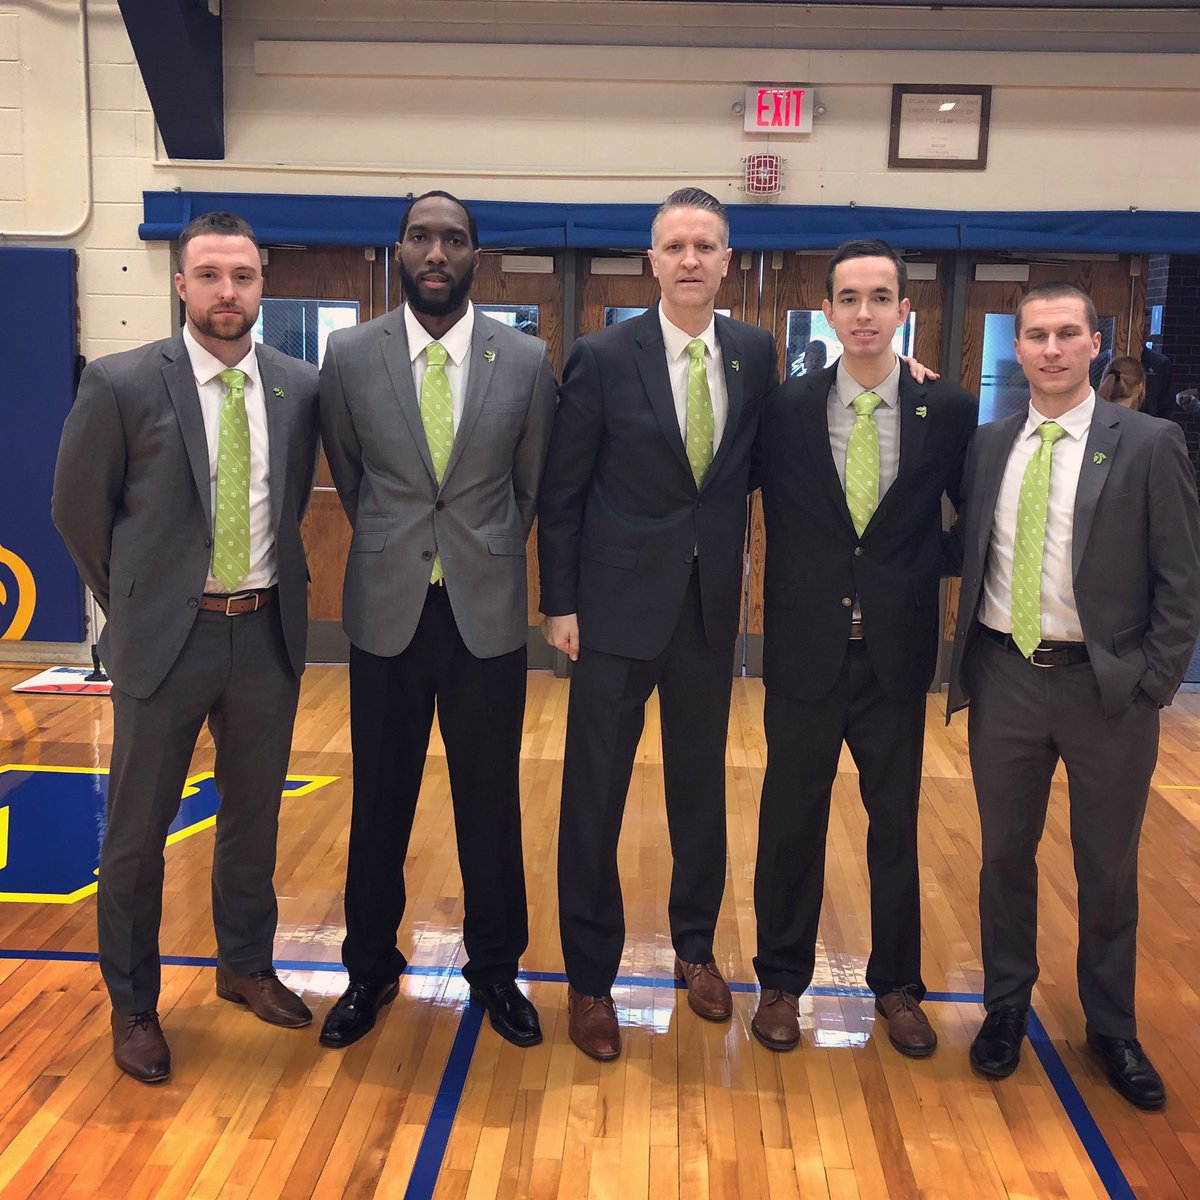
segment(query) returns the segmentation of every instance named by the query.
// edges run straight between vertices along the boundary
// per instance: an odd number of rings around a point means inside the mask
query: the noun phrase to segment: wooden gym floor
[[[566,1038],[566,989],[557,937],[555,854],[567,687],[547,674],[532,673],[525,727],[523,790],[531,939],[522,974],[542,1016],[545,1044],[524,1052],[500,1040],[470,1004],[460,975],[460,893],[444,759],[435,735],[407,868],[410,904],[399,940],[414,964],[373,1034],[344,1053],[319,1048],[315,1030],[345,983],[339,959],[351,772],[345,668],[314,667],[306,674],[281,825],[277,965],[316,1012],[311,1030],[277,1030],[215,997],[208,881],[213,803],[211,742],[199,745],[178,836],[167,852],[162,1019],[176,1062],[172,1080],[156,1090],[123,1077],[110,1060],[107,998],[95,963],[94,856],[111,732],[107,701],[10,694],[29,668],[0,668],[0,891],[0,1066],[0,1196],[11,1197],[687,1197],[913,1200],[1128,1197],[1196,1200],[1200,1185],[1200,696],[1183,696],[1168,712],[1143,843],[1139,1011],[1142,1037],[1170,1091],[1164,1114],[1140,1114],[1115,1095],[1086,1051],[1074,983],[1074,883],[1066,831],[1065,785],[1056,785],[1041,858],[1041,975],[1028,1047],[1016,1075],[999,1085],[972,1076],[966,1051],[981,1018],[977,903],[978,835],[961,719],[947,732],[940,697],[929,702],[921,835],[927,1009],[942,1039],[934,1058],[911,1062],[895,1052],[875,1024],[861,975],[869,948],[864,819],[848,755],[837,780],[817,981],[802,1003],[803,1047],[783,1056],[759,1047],[748,1031],[754,1005],[752,891],[757,804],[764,763],[759,680],[736,680],[728,753],[729,871],[717,942],[717,960],[736,991],[733,1024],[712,1026],[693,1016],[674,987],[664,913],[670,862],[665,833],[656,713],[652,705],[631,788],[621,848],[629,940],[615,996],[626,1042],[622,1058],[604,1066],[580,1055]]]

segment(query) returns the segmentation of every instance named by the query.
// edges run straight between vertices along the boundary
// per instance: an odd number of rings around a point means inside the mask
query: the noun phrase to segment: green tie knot
[[[243,391],[246,378],[245,372],[235,368],[228,368],[219,372],[219,377],[229,391]]]
[[[429,344],[426,349],[426,357],[427,365],[432,366],[443,366],[447,359],[447,352],[445,348],[441,343],[434,341]]]
[[[882,397],[872,391],[864,391],[854,398],[852,404],[857,417],[870,417],[882,401]]]
[[[1053,421],[1047,421],[1039,425],[1037,431],[1042,441],[1043,445],[1052,445],[1060,438],[1065,435],[1066,431],[1062,426]]]
[[[693,360],[699,360],[704,358],[707,348],[703,340],[699,338],[690,340],[686,347],[686,351]]]

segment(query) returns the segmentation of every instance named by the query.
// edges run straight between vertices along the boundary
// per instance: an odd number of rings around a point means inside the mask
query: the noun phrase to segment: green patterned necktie
[[[857,535],[862,535],[878,505],[880,477],[880,458],[878,429],[873,413],[883,399],[873,391],[863,391],[852,402],[856,417],[847,443],[845,479],[847,503]]]
[[[250,469],[250,446],[249,423],[245,405],[245,372],[230,368],[220,372],[219,377],[227,388],[220,414],[212,565],[213,575],[226,590],[233,591],[248,575],[250,562],[249,497]]]
[[[702,339],[696,338],[687,343],[686,350],[690,358],[688,369],[686,419],[686,453],[697,487],[699,487],[712,460],[715,424],[706,366],[706,345]]]
[[[1037,429],[1041,442],[1026,467],[1020,488],[1015,532],[1011,606],[1012,639],[1024,656],[1030,657],[1041,641],[1041,581],[1054,443],[1066,433],[1063,427],[1052,421],[1045,421]]]
[[[445,367],[448,352],[439,342],[433,341],[425,349],[426,367],[421,386],[420,405],[422,419],[437,481],[441,484],[450,455],[454,438],[452,393]],[[437,583],[444,577],[440,556],[436,554],[430,578],[431,585]]]

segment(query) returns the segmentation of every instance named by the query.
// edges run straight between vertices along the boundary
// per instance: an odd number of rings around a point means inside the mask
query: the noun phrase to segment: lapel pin
[[[279,398],[283,398],[285,394],[284,389],[277,386],[273,388],[273,394]]]
[[[1107,456],[1104,452],[1096,452],[1093,456],[1093,461],[1095,465],[1100,465],[1106,460]]]
[[[916,416],[923,419],[927,416],[927,406],[922,405],[915,408]]]
[[[740,372],[740,360],[735,359],[730,362],[731,369],[735,372]]]
[[[496,355],[495,349],[489,348],[485,349],[483,355],[485,361],[490,363],[495,359]]]

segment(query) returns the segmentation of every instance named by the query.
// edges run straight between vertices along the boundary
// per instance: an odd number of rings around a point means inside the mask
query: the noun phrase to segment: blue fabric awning
[[[1057,251],[1061,252],[1200,254],[1200,221],[1194,213],[1143,211],[980,212],[876,207],[743,204],[729,206],[732,245],[739,250],[826,250],[852,238],[881,238],[907,250]],[[144,219],[138,234],[144,240],[173,240],[192,217],[213,210],[233,211],[251,223],[262,242],[272,244],[387,246],[393,244],[407,199],[387,197],[169,191],[144,193]],[[481,245],[486,248],[643,250],[655,204],[569,204],[468,200],[479,226]]]

